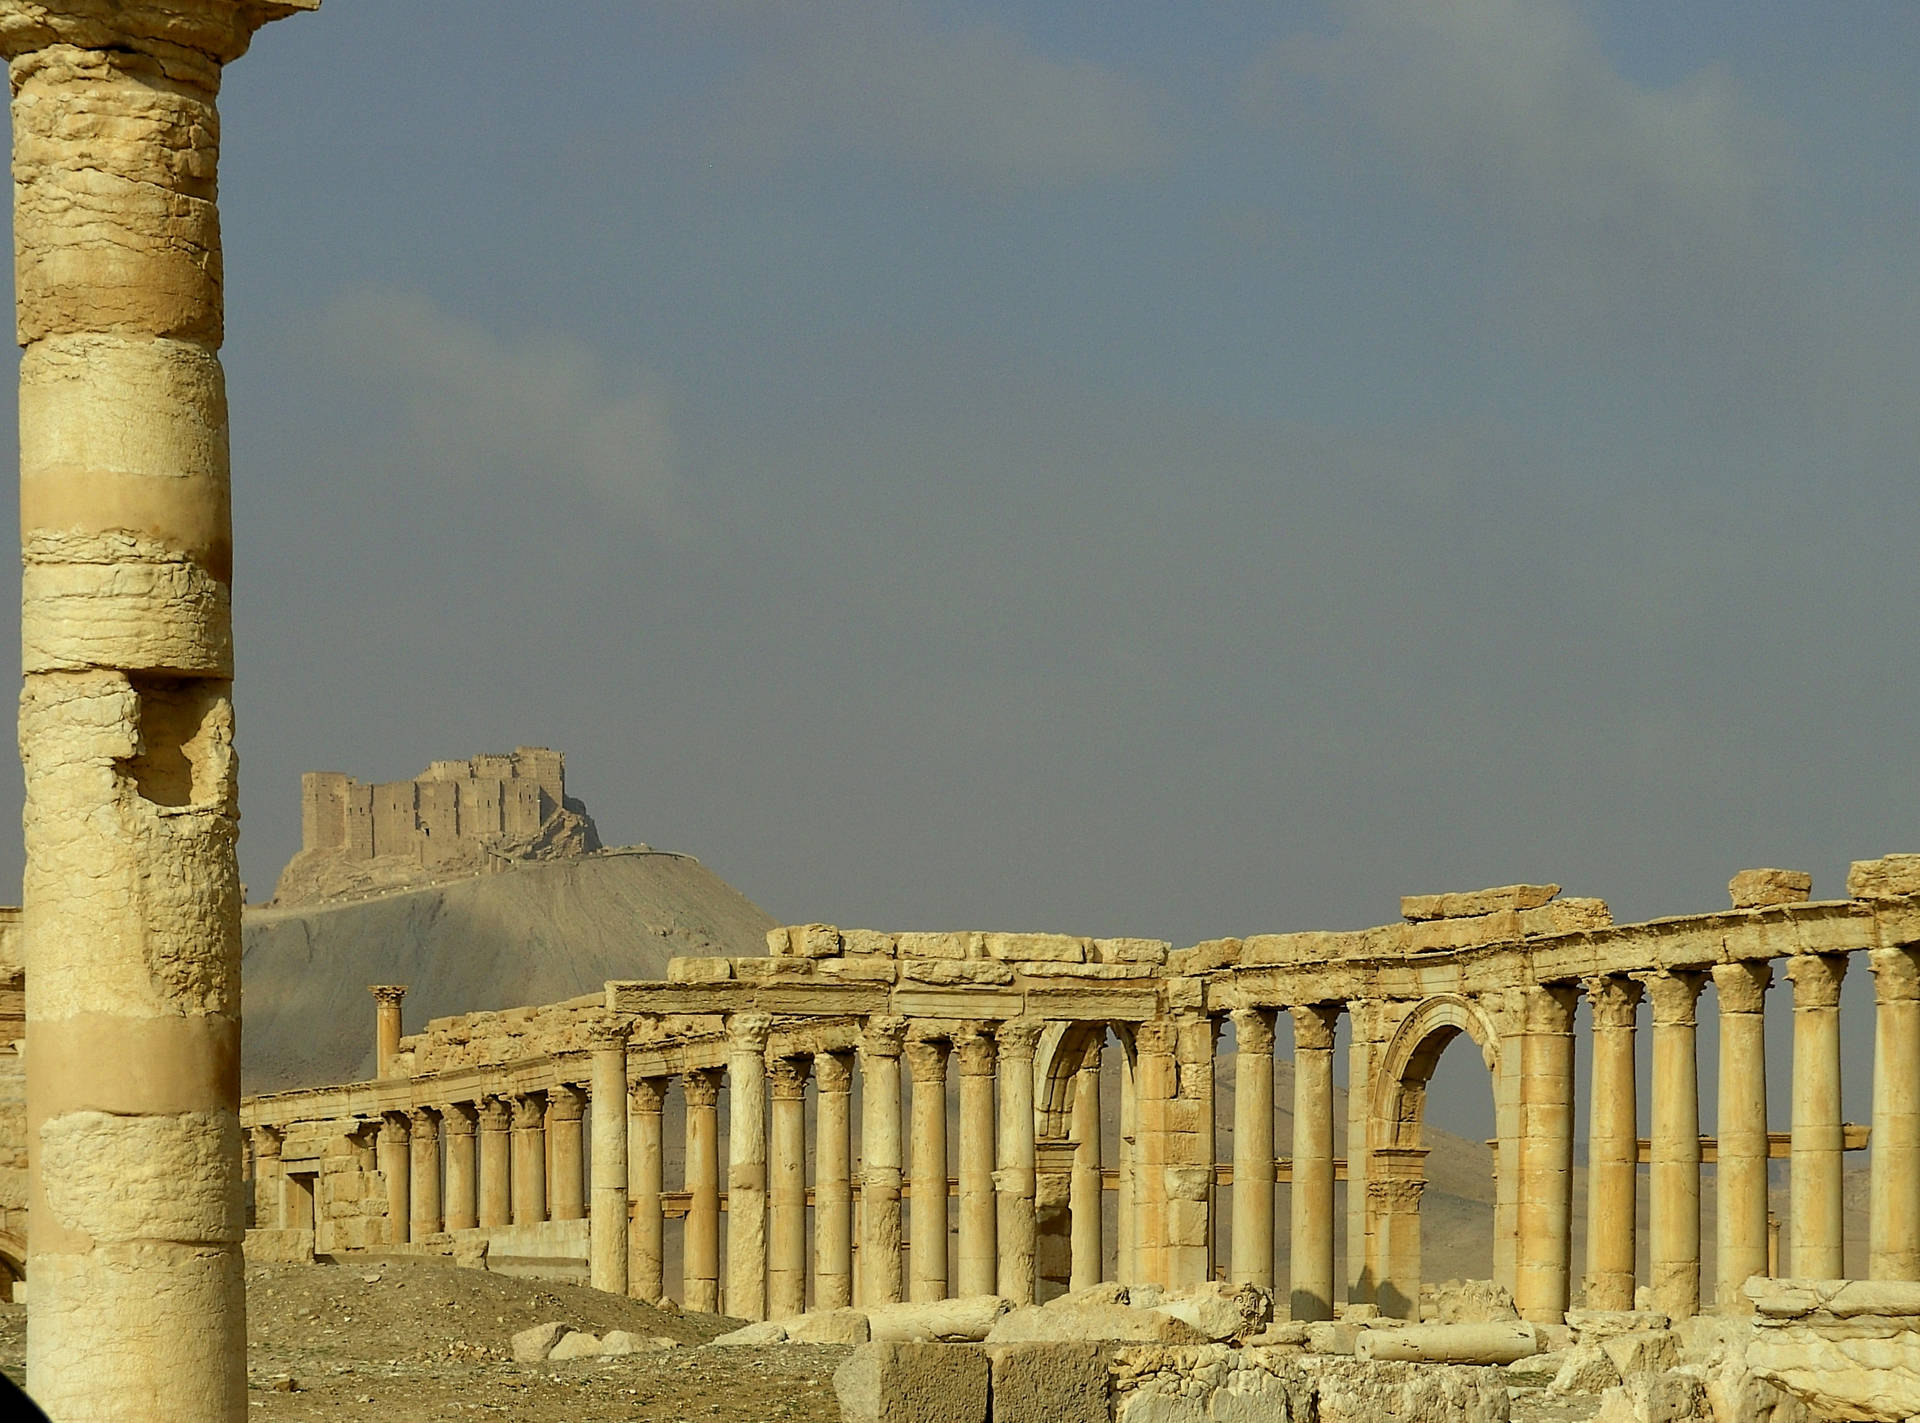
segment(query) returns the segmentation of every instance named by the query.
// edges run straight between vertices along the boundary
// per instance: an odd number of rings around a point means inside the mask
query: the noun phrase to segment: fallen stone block
[[[1604,1392],[1592,1423],[1714,1423],[1704,1385],[1698,1377],[1684,1372],[1670,1372],[1659,1374],[1639,1374]]]
[[[1556,1394],[1587,1394],[1600,1393],[1621,1383],[1621,1374],[1598,1343],[1584,1343],[1576,1346],[1567,1352],[1548,1390]]]
[[[964,1345],[885,1341],[860,1346],[834,1373],[833,1381],[844,1423],[985,1423],[988,1413],[990,1367],[986,1351]]]
[[[1096,1343],[1064,1342],[1019,1344],[990,1349],[993,1423],[1109,1423],[1108,1348]]]
[[[1745,909],[1808,901],[1811,896],[1812,877],[1809,872],[1769,868],[1744,869],[1734,875],[1728,886],[1733,909]]]
[[[1188,1323],[1154,1309],[1136,1309],[1124,1305],[1092,1303],[1068,1309],[1028,1306],[1011,1310],[998,1320],[985,1337],[989,1345],[1036,1342],[1101,1341],[1182,1345],[1209,1343],[1207,1337]]]
[[[1849,897],[1856,899],[1878,899],[1920,894],[1920,854],[1905,853],[1888,855],[1876,860],[1852,862],[1848,876],[1847,887]]]
[[[998,1320],[1011,1308],[1009,1300],[994,1294],[917,1303],[906,1302],[876,1306],[865,1312],[872,1341],[916,1342],[979,1342],[986,1339]]]
[[[1320,1423],[1377,1423],[1386,1419],[1416,1419],[1423,1423],[1507,1423],[1511,1416],[1511,1404],[1503,1371],[1498,1369],[1411,1363],[1387,1363],[1307,1357],[1299,1365],[1313,1383],[1315,1413],[1304,1415]]]
[[[1601,1341],[1601,1347],[1624,1380],[1641,1373],[1660,1373],[1675,1367],[1680,1361],[1677,1341],[1672,1331],[1664,1329],[1623,1334]]]
[[[1432,1322],[1445,1324],[1468,1323],[1497,1323],[1517,1320],[1519,1315],[1511,1294],[1506,1288],[1491,1280],[1449,1280],[1434,1288]]]
[[[633,1354],[658,1352],[679,1347],[678,1341],[666,1336],[638,1336],[626,1330],[611,1330],[601,1339],[601,1354],[608,1356],[621,1356]]]
[[[603,1352],[602,1340],[590,1333],[575,1331],[566,1334],[556,1342],[547,1354],[547,1361],[556,1362],[601,1356]]]
[[[557,1321],[532,1326],[513,1335],[511,1344],[514,1361],[522,1363],[536,1363],[546,1360],[556,1345],[567,1335],[574,1332],[571,1326]]]
[[[788,1342],[808,1344],[863,1345],[872,1337],[867,1313],[851,1307],[812,1312],[786,1321]]]
[[[1402,919],[1413,922],[1482,916],[1502,912],[1535,909],[1549,903],[1560,891],[1559,885],[1510,885],[1474,891],[1405,896],[1400,900]]]
[[[1564,1318],[1580,1342],[1599,1342],[1605,1339],[1633,1332],[1668,1329],[1670,1322],[1668,1315],[1650,1311],[1604,1310],[1569,1310]]]
[[[1165,1296],[1149,1308],[1187,1323],[1207,1340],[1218,1341],[1240,1338],[1257,1333],[1273,1319],[1274,1307],[1271,1293],[1251,1284],[1233,1285],[1222,1282],[1209,1282]]]
[[[1397,1329],[1367,1330],[1356,1341],[1353,1354],[1357,1360],[1504,1365],[1540,1352],[1539,1338],[1533,1325],[1523,1321],[1503,1323],[1476,1323],[1412,1325]]]
[[[709,1347],[752,1347],[776,1345],[785,1342],[788,1336],[786,1325],[776,1321],[762,1321],[749,1324],[718,1336],[709,1342]]]

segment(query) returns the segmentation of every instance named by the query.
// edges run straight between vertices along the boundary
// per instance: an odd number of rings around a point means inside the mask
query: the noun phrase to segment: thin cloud
[[[339,297],[322,316],[322,340],[343,364],[391,403],[402,427],[397,435],[410,471],[461,486],[506,483],[539,497],[572,489],[585,494],[604,510],[635,518],[659,536],[675,537],[687,532],[687,520],[675,497],[674,444],[664,400],[640,381],[610,373],[594,353],[576,340],[556,337],[510,341],[470,320],[448,313],[420,293],[361,290]]]
[[[1021,35],[992,20],[949,29],[909,0],[839,0],[804,6],[737,0],[702,13],[703,20],[728,27],[745,51],[745,63],[717,87],[711,143],[721,156],[733,161],[780,162],[825,148],[923,169],[987,189],[1022,189],[1120,178],[1161,168],[1172,156],[1164,98],[1146,82],[1093,61],[1047,56]]]

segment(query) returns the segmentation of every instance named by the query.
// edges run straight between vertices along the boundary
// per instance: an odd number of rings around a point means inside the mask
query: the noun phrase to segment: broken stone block
[[[936,1343],[874,1342],[858,1347],[836,1371],[833,1380],[844,1423],[986,1423],[990,1370],[986,1351],[973,1346]]]
[[[864,1311],[850,1307],[810,1312],[787,1322],[788,1341],[793,1343],[854,1345],[867,1343],[871,1336],[869,1321]]]
[[[522,1363],[538,1363],[547,1359],[556,1345],[567,1335],[574,1332],[571,1326],[558,1322],[548,1322],[520,1331],[511,1338],[514,1361]]]
[[[774,1345],[785,1342],[788,1336],[785,1325],[776,1321],[760,1321],[718,1336],[709,1342],[710,1346],[734,1347],[739,1346],[752,1347]]]
[[[1208,1282],[1170,1294],[1151,1308],[1183,1321],[1209,1340],[1223,1341],[1258,1333],[1273,1317],[1273,1301],[1271,1293],[1250,1284],[1236,1286],[1222,1282]]]
[[[871,1336],[874,1341],[977,1342],[986,1339],[998,1320],[1010,1309],[1010,1301],[998,1295],[961,1296],[940,1301],[902,1302],[876,1306],[864,1312]]]
[[[1596,898],[1577,897],[1555,901],[1539,908],[1521,911],[1518,916],[1520,931],[1524,936],[1569,933],[1608,926],[1613,922],[1607,901]]]
[[[997,933],[984,936],[987,956],[997,960],[1009,962],[1025,961],[1082,962],[1086,960],[1087,941],[1077,937],[1058,934],[1016,934]]]
[[[1594,1416],[1594,1423],[1711,1423],[1712,1416],[1703,1381],[1683,1371],[1637,1375],[1603,1393],[1599,1410]]]
[[[603,1352],[602,1340],[590,1333],[577,1331],[567,1333],[555,1343],[546,1356],[549,1363],[600,1356]]]
[[[1180,1344],[1207,1344],[1207,1337],[1187,1322],[1153,1309],[1136,1309],[1125,1305],[1091,1302],[1069,1308],[1030,1306],[1015,1308],[1002,1317],[985,1337],[989,1345],[1035,1342],[1098,1341]]]
[[[1108,1350],[1098,1343],[1062,1342],[1013,1345],[991,1351],[991,1391],[994,1423],[1107,1423],[1109,1416],[1108,1393]]]
[[[1876,860],[1852,862],[1847,882],[1848,896],[1857,899],[1878,899],[1920,894],[1920,854],[1903,853],[1888,855]]]
[[[1548,903],[1560,892],[1560,886],[1516,884],[1473,891],[1423,895],[1403,896],[1400,901],[1402,918],[1410,922],[1473,917],[1501,912],[1535,909]]]
[[[1599,1393],[1622,1382],[1620,1373],[1598,1344],[1579,1344],[1568,1351],[1549,1388],[1550,1392],[1557,1394],[1582,1393]]]
[[[1601,1341],[1601,1347],[1624,1380],[1641,1373],[1658,1373],[1672,1368],[1680,1363],[1677,1342],[1671,1330],[1655,1330],[1623,1334]]]
[[[667,978],[669,982],[686,983],[695,983],[729,981],[733,978],[733,960],[725,957],[676,957],[668,959]]]
[[[1745,909],[1808,901],[1811,897],[1812,876],[1804,871],[1764,868],[1742,870],[1734,875],[1728,886],[1733,909]]]

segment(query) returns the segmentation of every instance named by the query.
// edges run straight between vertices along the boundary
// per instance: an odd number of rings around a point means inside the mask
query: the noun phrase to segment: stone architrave
[[[591,1037],[591,1075],[589,1099],[592,1116],[591,1194],[589,1205],[589,1282],[592,1288],[625,1295],[629,1286],[629,1193],[627,1027],[623,1022],[606,1023]]]
[[[944,1300],[948,1293],[948,1162],[946,1144],[946,1068],[950,1043],[937,1037],[909,1039],[904,1048],[912,1083],[912,1120],[909,1255],[911,1300],[916,1303]]]
[[[1636,1283],[1638,1136],[1634,1045],[1637,1011],[1644,990],[1639,982],[1621,975],[1603,975],[1587,982],[1592,1018],[1592,1050],[1589,1124],[1586,1307],[1595,1309],[1632,1310]]]
[[[955,1262],[957,1293],[963,1297],[995,1294],[996,1267],[995,1134],[995,1078],[996,1052],[990,1024],[968,1023],[956,1033],[954,1041],[959,1080],[960,1111],[958,1232]]]
[[[997,1291],[1020,1306],[1035,1302],[1036,1208],[1034,1094],[1034,1056],[1042,1025],[1037,1019],[1019,1018],[999,1023],[996,1036],[999,1094],[997,1167],[994,1173],[998,1246]]]
[[[1712,972],[1718,1002],[1720,1035],[1718,1083],[1716,1191],[1716,1311],[1725,1314],[1752,1313],[1752,1303],[1744,1292],[1745,1280],[1768,1272],[1768,1168],[1769,1154],[1764,1039],[1764,1001],[1772,967],[1760,960],[1715,965]]]
[[[807,1056],[773,1058],[769,1068],[772,1124],[770,1147],[769,1213],[770,1217],[767,1283],[769,1319],[781,1320],[805,1313],[807,1276],[805,1092],[813,1061]]]
[[[1290,1307],[1293,1320],[1320,1321],[1334,1318],[1335,1259],[1333,1050],[1339,1010],[1335,1005],[1312,1005],[1293,1008],[1295,1082],[1292,1181],[1290,1189]]]
[[[512,1155],[511,1108],[507,1100],[492,1096],[482,1099],[478,1107],[479,1127],[478,1137],[479,1183],[478,1224],[487,1227],[505,1226],[511,1222],[512,1201],[510,1188]]]
[[[547,1120],[549,1163],[548,1200],[549,1218],[555,1220],[577,1220],[586,1217],[583,1128],[587,1096],[577,1084],[555,1083],[549,1094]]]
[[[1802,955],[1791,958],[1786,972],[1793,986],[1794,1034],[1789,1192],[1790,1269],[1797,1278],[1840,1279],[1844,1273],[1844,1146],[1841,1114],[1840,987],[1848,962],[1842,955]]]
[[[25,1365],[29,1391],[55,1419],[236,1420],[247,1417],[239,1064],[240,930],[231,612],[232,547],[217,173],[221,68],[245,52],[257,27],[318,0],[0,0],[0,49],[11,63],[17,337],[20,341],[21,753],[25,776],[23,911],[27,1006],[28,1269],[35,1297]]]
[[[1869,1186],[1869,1277],[1877,1280],[1920,1281],[1920,967],[1914,947],[1876,949],[1867,956],[1874,978],[1876,1022]]]
[[[1520,1148],[1517,1217],[1518,1241],[1516,1305],[1523,1318],[1536,1322],[1560,1323],[1568,1306],[1571,1262],[1571,1212],[1574,1093],[1574,1048],[1572,1024],[1577,988],[1567,984],[1543,984],[1523,989],[1523,1035],[1521,1041]]]
[[[838,1051],[818,1053],[813,1060],[817,1088],[814,1210],[815,1250],[815,1307],[821,1310],[843,1309],[852,1305],[853,1229],[851,1174],[851,1116],[852,1055]]]
[[[1271,1290],[1274,1282],[1274,1014],[1270,1009],[1249,1007],[1230,1012],[1235,1036],[1235,1112],[1233,1136],[1232,1237],[1230,1276],[1236,1282]]]
[[[727,1018],[728,1050],[729,1130],[726,1312],[735,1317],[755,1321],[766,1319],[767,1213],[767,1160],[765,1054],[772,1019],[765,1013],[736,1013]]]
[[[1696,1040],[1696,1004],[1704,976],[1694,971],[1664,970],[1648,974],[1644,980],[1652,1008],[1651,1161],[1649,1175],[1649,1283],[1655,1308],[1676,1320],[1697,1315],[1700,1301],[1700,1145]]]
[[[905,1029],[903,1018],[877,1014],[865,1021],[858,1048],[863,1090],[862,1123],[862,1210],[861,1261],[864,1303],[868,1306],[902,1302],[900,1062]]]
[[[632,1208],[629,1244],[628,1291],[632,1297],[655,1303],[664,1297],[664,1106],[668,1079],[657,1077],[635,1078],[630,1086],[628,1120],[628,1165]]]
[[[719,1309],[719,1161],[717,1108],[721,1075],[720,1069],[691,1069],[682,1078],[686,1106],[685,1129],[684,1184],[690,1202],[684,1224],[682,1302],[687,1310],[711,1313]]]

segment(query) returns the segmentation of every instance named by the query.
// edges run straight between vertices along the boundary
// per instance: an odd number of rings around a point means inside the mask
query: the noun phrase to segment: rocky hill
[[[763,955],[771,917],[695,859],[640,847],[514,867],[422,887],[370,892],[356,899],[246,910],[243,963],[243,1087],[250,1092],[362,1079],[373,1072],[373,1004],[367,985],[396,982],[411,986],[404,1008],[408,1031],[432,1018],[468,1011],[553,1002],[599,990],[607,978],[662,978],[670,956]]]

